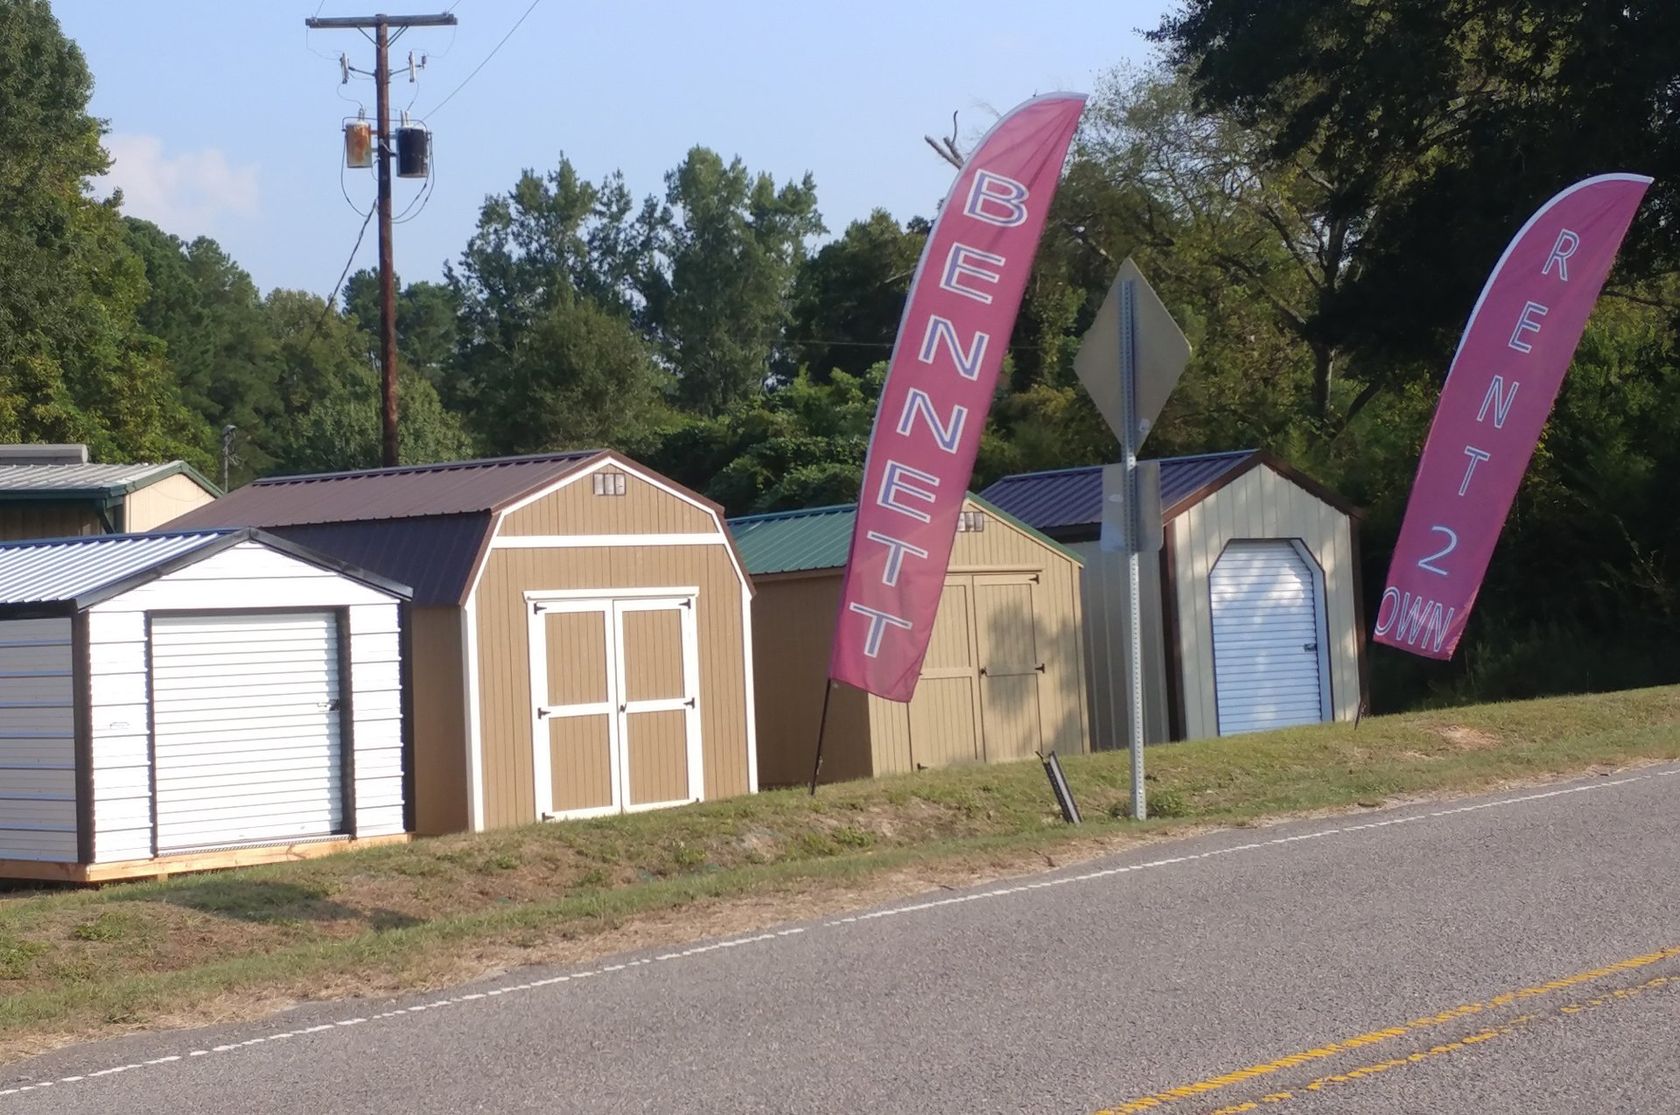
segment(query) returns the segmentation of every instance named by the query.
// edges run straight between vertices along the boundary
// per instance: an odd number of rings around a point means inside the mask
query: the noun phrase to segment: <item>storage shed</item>
[[[157,464],[89,464],[86,445],[64,445],[0,445],[0,541],[149,531],[216,498],[220,490],[182,461]]]
[[[410,614],[417,832],[439,833],[645,809],[751,792],[757,787],[749,615],[752,589],[716,505],[616,453],[588,451],[259,480],[177,521],[179,527],[254,525],[414,586]]]
[[[1224,735],[1355,717],[1365,699],[1364,630],[1359,582],[1358,511],[1312,479],[1264,452],[1247,450],[1160,460],[1163,545],[1158,558],[1141,561],[1146,742]],[[1127,746],[1129,727],[1126,657],[1129,647],[1124,554],[1101,551],[1102,466],[1006,476],[984,490],[986,497],[1085,557],[1085,643],[1089,675],[1092,738],[1099,748]]]
[[[1053,749],[1063,754],[1088,751],[1080,631],[1080,560],[1076,555],[972,494],[965,501],[932,637],[915,694],[909,703],[892,702],[837,683],[829,702],[822,779],[837,781],[965,763],[1019,760]],[[730,524],[759,592],[753,615],[761,774],[766,785],[792,785],[810,779],[842,581],[856,510],[848,505],[736,518]]]
[[[109,536],[0,545],[0,877],[97,881],[293,858],[406,836],[405,754],[402,727],[399,602],[406,588],[258,531],[234,530]]]

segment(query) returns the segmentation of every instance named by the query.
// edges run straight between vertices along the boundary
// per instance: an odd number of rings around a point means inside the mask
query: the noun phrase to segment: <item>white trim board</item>
[[[491,543],[491,549],[605,548],[614,547],[650,547],[716,545],[728,545],[728,539],[720,534],[706,532],[679,533],[550,535],[532,535],[496,536]]]

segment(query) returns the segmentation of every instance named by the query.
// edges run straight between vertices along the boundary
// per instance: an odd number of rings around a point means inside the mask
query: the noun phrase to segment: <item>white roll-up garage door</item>
[[[1285,540],[1231,542],[1214,566],[1210,578],[1216,693],[1220,735],[1226,735],[1319,722],[1330,718],[1323,649],[1323,598],[1313,568],[1293,544]]]
[[[343,831],[344,807],[340,695],[338,628],[333,612],[157,617],[152,622],[152,687],[158,846],[164,852],[325,836]]]

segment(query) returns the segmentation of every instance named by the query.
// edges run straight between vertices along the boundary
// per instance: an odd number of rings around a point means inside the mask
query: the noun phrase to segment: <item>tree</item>
[[[931,226],[922,218],[914,218],[901,227],[886,211],[877,209],[867,219],[852,222],[842,235],[805,260],[796,274],[790,296],[788,362],[806,368],[813,379],[821,382],[835,369],[857,377],[890,353],[896,337],[910,283]]]
[[[1355,268],[1322,325],[1362,347],[1438,367],[1503,245],[1541,202],[1572,181],[1607,170],[1640,169],[1658,178],[1624,252],[1623,282],[1647,279],[1680,267],[1680,104],[1673,94],[1680,77],[1680,7],[1666,0],[1588,6],[1569,0],[1386,0],[1366,4],[1305,0],[1282,9],[1261,0],[1192,0],[1153,34],[1190,73],[1200,107],[1265,131],[1274,166],[1298,160],[1333,187],[1331,213],[1363,216],[1368,226],[1351,253]]]
[[[584,447],[631,448],[643,444],[667,413],[664,401],[667,377],[626,318],[603,309],[590,299],[570,294],[520,334],[511,354],[483,379],[476,416],[483,442],[497,453],[520,453]]]
[[[87,196],[86,182],[108,168],[98,121],[86,114],[92,79],[80,51],[64,37],[45,0],[17,0],[0,6],[0,436],[8,440],[83,440],[102,459],[185,457],[208,466],[202,439],[169,376],[161,345],[136,325],[136,309],[147,295],[143,264],[127,244],[116,198],[104,204]]]
[[[683,404],[701,414],[714,415],[762,391],[773,375],[772,363],[788,317],[787,297],[810,238],[825,231],[817,211],[814,181],[810,177],[778,187],[768,173],[751,174],[739,158],[727,164],[714,152],[698,146],[668,176],[664,205],[649,198],[638,221],[650,253],[637,278],[644,324],[678,374],[677,393]]]
[[[448,390],[455,373],[459,307],[455,290],[447,284],[422,281],[403,286],[395,276],[397,320],[396,327],[399,370],[415,372],[442,391]],[[344,285],[343,302],[345,312],[354,318],[370,339],[369,364],[377,364],[379,357],[378,339],[380,326],[377,272],[366,268],[351,275]]]

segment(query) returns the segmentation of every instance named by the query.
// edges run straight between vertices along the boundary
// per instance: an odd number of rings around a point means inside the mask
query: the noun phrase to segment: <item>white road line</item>
[[[1680,775],[1680,767],[1611,779],[1604,779],[1568,787],[1378,821],[1343,826],[1065,876],[842,917],[809,928],[829,929],[1078,883],[1335,836],[1339,836],[1497,808],[1503,808],[1649,780]],[[660,962],[674,961],[742,946],[769,943],[808,932],[806,927],[792,927],[708,944],[533,981],[464,994],[365,1017],[357,1016],[300,1029],[265,1035],[239,1043],[219,1045],[49,1081],[20,1085],[0,1090],[0,1098],[199,1057],[238,1051],[252,1046],[404,1017],[434,1009],[529,991]]]

